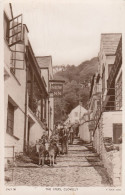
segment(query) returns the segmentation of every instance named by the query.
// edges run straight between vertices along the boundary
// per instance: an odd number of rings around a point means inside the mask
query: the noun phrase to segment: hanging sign
[[[61,98],[63,95],[63,83],[65,82],[59,81],[54,80],[56,81],[52,82],[51,82],[50,86],[51,90],[50,91],[54,94],[54,98],[55,97]]]

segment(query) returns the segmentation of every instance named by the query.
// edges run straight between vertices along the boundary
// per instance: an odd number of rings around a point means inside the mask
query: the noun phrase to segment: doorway
[[[119,144],[119,139],[122,135],[122,124],[120,123],[115,123],[117,124],[113,124],[113,143],[115,144]]]

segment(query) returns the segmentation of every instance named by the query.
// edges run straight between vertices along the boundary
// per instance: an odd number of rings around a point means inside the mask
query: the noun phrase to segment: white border
[[[49,194],[54,194],[54,195],[58,194],[75,195],[79,194],[83,195],[84,192],[86,194],[84,195],[91,194],[101,194],[111,194],[116,195],[120,194],[121,195],[125,194],[125,146],[125,108],[125,97],[124,99],[125,93],[125,88],[124,86],[123,89],[123,137],[123,153],[122,166],[123,164],[122,171],[123,175],[122,176],[122,187],[120,192],[120,188],[100,187],[85,187],[81,188],[74,187],[74,190],[77,189],[76,191],[64,191],[64,188],[59,188],[63,191],[58,191],[51,187],[51,191],[46,190],[46,188],[40,187],[25,187],[27,186],[19,187],[8,187],[4,186],[4,173],[3,169],[4,153],[3,147],[4,149],[4,113],[3,115],[4,106],[3,108],[4,102],[4,95],[3,97],[4,91],[3,72],[3,38],[2,33],[3,35],[3,30],[1,27],[0,31],[0,114],[1,112],[0,119],[0,126],[1,124],[0,133],[0,181],[0,194],[10,194],[8,195],[15,194],[21,195],[24,194],[33,194],[37,193],[39,195],[44,194],[48,195]],[[123,40],[122,38],[123,48],[123,85],[125,86],[125,75],[124,71],[125,67],[125,0],[118,0],[120,1],[118,2],[122,4],[122,17],[121,21],[123,26],[122,34]],[[0,19],[1,25],[2,27],[3,22],[2,15],[2,10],[3,10],[1,2],[3,0],[0,0]],[[100,2],[101,0],[97,0],[96,2]],[[12,2],[16,1],[17,0],[12,0]],[[107,0],[103,0],[103,2]],[[26,2],[25,0],[24,3]]]

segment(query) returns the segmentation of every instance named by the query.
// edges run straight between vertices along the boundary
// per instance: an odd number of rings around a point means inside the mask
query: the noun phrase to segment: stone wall
[[[121,173],[122,164],[121,153],[121,148],[120,151],[114,150],[113,150],[109,152],[105,151],[105,155],[104,153],[103,158],[102,160],[104,164],[104,166],[107,170],[108,175],[111,180],[112,184],[115,186],[121,186],[121,178],[122,180]]]
[[[100,158],[101,158],[105,168],[107,169],[107,173],[111,181],[114,186],[120,186],[121,184],[121,179],[122,157],[122,149],[121,144],[118,145],[119,149],[119,151],[115,149],[115,146],[111,151],[107,151],[106,148],[104,141],[104,138],[108,136],[111,138],[113,138],[113,123],[116,123],[121,122],[121,113],[119,112],[112,114],[113,117],[109,119],[109,113],[104,113],[101,117],[97,128],[94,134],[93,142],[93,146],[95,150],[100,156]],[[111,112],[110,115],[111,116]]]

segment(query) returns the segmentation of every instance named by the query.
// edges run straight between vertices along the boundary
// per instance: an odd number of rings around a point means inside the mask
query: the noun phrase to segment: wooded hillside
[[[67,65],[64,71],[60,71],[58,72],[54,75],[54,79],[58,79],[65,80],[64,89],[64,93],[63,98],[58,99],[60,98],[55,99],[55,122],[63,121],[66,120],[67,117],[71,110],[79,104],[79,102],[82,102],[82,104],[86,109],[87,107],[87,103],[89,96],[90,89],[90,85],[92,78],[93,74],[97,71],[98,63],[98,57],[94,57],[96,58],[93,58],[89,61],[82,62],[79,66],[69,65]]]

